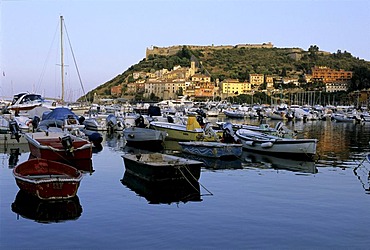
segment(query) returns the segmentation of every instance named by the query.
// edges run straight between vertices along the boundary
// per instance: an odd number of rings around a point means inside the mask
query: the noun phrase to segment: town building
[[[326,92],[330,92],[347,91],[348,89],[348,83],[344,81],[340,82],[336,82],[326,83],[325,86],[325,90]]]
[[[250,74],[249,78],[249,82],[253,85],[257,85],[258,86],[264,83],[264,75],[262,74]]]
[[[353,72],[351,71],[347,71],[340,69],[341,70],[336,70],[326,67],[315,67],[313,68],[312,69],[312,79],[315,81],[321,81],[326,84],[327,83],[339,82],[348,81],[352,79]]]
[[[226,98],[230,96],[236,96],[242,94],[246,94],[250,92],[251,92],[251,83],[247,82],[239,82],[238,80],[234,79],[228,79],[221,82],[221,98]]]

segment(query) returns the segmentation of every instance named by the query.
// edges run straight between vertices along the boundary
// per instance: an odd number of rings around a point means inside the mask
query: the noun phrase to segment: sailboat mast
[[[63,104],[64,102],[64,61],[63,44],[63,20],[64,22],[63,16],[60,16],[60,20],[61,26],[60,25],[61,39],[61,77],[62,85],[62,89],[61,100]]]

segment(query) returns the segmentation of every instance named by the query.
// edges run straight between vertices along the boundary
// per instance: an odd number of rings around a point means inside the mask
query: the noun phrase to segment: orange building
[[[312,69],[312,78],[315,80],[320,80],[324,83],[342,82],[351,80],[353,72],[352,71],[338,70],[331,69],[327,67],[315,67],[313,68]]]
[[[116,86],[111,87],[111,95],[114,96],[120,96],[122,93],[122,86],[120,85]]]

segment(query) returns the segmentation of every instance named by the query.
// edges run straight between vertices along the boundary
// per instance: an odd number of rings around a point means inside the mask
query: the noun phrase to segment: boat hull
[[[161,122],[153,122],[152,121],[151,126],[156,130],[162,131],[167,133],[167,135],[166,139],[172,140],[183,141],[215,141],[215,138],[211,136],[206,136],[201,128],[193,130],[188,130],[186,129],[186,125]],[[222,136],[222,131],[215,131],[218,137],[221,138]]]
[[[92,143],[84,139],[77,137],[73,136],[72,146],[71,150],[66,150],[59,139],[66,134],[55,132],[56,133],[49,132],[47,136],[45,132],[37,132],[35,133],[26,133],[25,137],[28,142],[31,154],[31,158],[40,158],[65,163],[73,166],[80,170],[89,171],[91,170],[92,146]]]
[[[167,135],[166,132],[152,129],[135,127],[131,127],[124,129],[123,134],[128,146],[139,147],[137,148],[157,149],[159,150],[163,148],[163,143]]]
[[[245,115],[244,114],[242,111],[231,111],[225,110],[224,113],[227,117],[232,118],[244,118]]]
[[[202,156],[214,158],[236,158],[241,156],[242,154],[242,144],[233,144],[217,142],[179,142],[179,144],[182,148],[182,151],[186,153]]]
[[[32,159],[18,165],[17,167],[13,169],[13,174],[19,188],[23,191],[44,200],[68,199],[76,196],[77,191],[83,174],[74,167],[62,163],[41,159]]]
[[[202,162],[187,159],[171,155],[155,153],[153,154],[126,154],[122,156],[124,163],[126,171],[134,175],[147,181],[160,181],[189,180],[198,180],[200,177],[200,170],[202,165]]]
[[[236,131],[236,136],[240,139],[243,145],[243,149],[262,153],[273,154],[280,154],[298,157],[301,156],[313,157],[316,153],[317,139],[299,139],[283,138],[272,136],[264,135],[261,133],[250,131],[247,132],[243,129]]]

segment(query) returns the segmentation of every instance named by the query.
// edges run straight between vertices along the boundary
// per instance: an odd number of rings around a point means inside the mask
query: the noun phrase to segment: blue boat
[[[183,152],[200,156],[215,158],[239,158],[242,154],[242,144],[234,143],[213,142],[197,141],[192,141],[190,142],[179,142]]]

